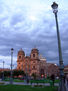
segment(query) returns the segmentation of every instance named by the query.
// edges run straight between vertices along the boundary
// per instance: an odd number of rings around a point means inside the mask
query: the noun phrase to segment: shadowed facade
[[[45,58],[44,58],[40,55],[39,54],[39,50],[35,48],[34,47],[31,51],[30,56],[25,56],[25,53],[22,49],[18,51],[17,60],[17,70],[22,70],[27,74],[30,76],[32,76],[32,74],[34,74],[39,77],[48,75],[51,76],[53,74],[55,74],[56,77],[58,73],[59,75],[59,71],[58,66],[53,63],[47,63]]]

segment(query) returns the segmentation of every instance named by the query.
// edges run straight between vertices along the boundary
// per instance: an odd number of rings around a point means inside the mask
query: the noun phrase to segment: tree
[[[17,76],[18,77],[20,75],[24,76],[25,75],[24,71],[20,70],[14,70],[13,72],[13,76]]]
[[[2,72],[0,72],[0,78],[2,78]]]
[[[4,75],[5,77],[9,77],[10,75],[10,71],[4,71]]]

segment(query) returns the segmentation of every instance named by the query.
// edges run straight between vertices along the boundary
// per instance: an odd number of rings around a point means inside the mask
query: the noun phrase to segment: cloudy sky
[[[14,56],[13,60],[14,68],[16,67],[17,56],[17,52],[22,48],[25,51],[26,55],[30,55],[31,49],[35,47],[39,49],[39,53],[43,55],[46,58],[47,62],[51,62],[59,64],[58,50],[57,39],[56,27],[55,22],[55,18],[51,8],[51,4],[55,1],[53,0],[0,0],[0,68],[3,67],[3,61],[5,61],[5,68],[10,68],[11,56],[11,48],[14,48]],[[59,28],[61,40],[62,51],[63,59],[65,65],[68,64],[68,0],[54,0],[59,4],[58,11],[58,18]]]

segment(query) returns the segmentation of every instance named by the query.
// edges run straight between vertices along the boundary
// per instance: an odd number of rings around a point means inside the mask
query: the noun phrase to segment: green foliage
[[[0,79],[2,76],[2,72],[0,72]]]
[[[40,87],[34,87],[28,86],[16,85],[0,85],[0,90],[3,91],[59,91],[57,90],[58,88],[59,87],[46,86],[42,87],[44,88]]]
[[[18,76],[20,75],[24,76],[25,75],[24,71],[18,70],[14,70],[13,72],[13,76]],[[11,71],[4,71],[4,76],[6,77],[10,76]],[[2,76],[2,72],[0,72],[0,78]]]
[[[24,82],[24,80],[14,79],[12,80],[15,82]]]
[[[47,75],[47,79],[50,79],[49,75],[48,77]]]
[[[14,70],[13,72],[13,76],[17,76],[21,75],[24,76],[25,75],[24,71],[18,70]]]
[[[50,83],[51,86],[53,82],[51,80],[47,79],[43,80],[30,80],[31,85],[33,83]],[[55,83],[59,83],[59,80],[55,80]]]
[[[4,71],[4,76],[6,77],[10,76],[10,71]]]
[[[10,76],[10,71],[6,71],[2,72],[0,72],[0,78],[2,78],[3,73],[4,73],[5,78],[6,77]]]

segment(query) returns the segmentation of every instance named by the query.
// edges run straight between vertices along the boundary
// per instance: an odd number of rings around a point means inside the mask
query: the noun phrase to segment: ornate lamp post
[[[58,46],[59,58],[59,64],[60,76],[60,85],[59,83],[60,86],[59,91],[67,91],[65,89],[64,78],[64,74],[63,69],[64,71],[64,66],[62,56],[61,45],[60,38],[59,29],[57,16],[58,8],[58,3],[57,5],[54,1],[53,4],[51,6],[53,10],[53,12],[55,15],[56,24],[57,34]]]
[[[11,48],[11,73],[10,77],[11,75],[10,80],[10,84],[13,84],[13,78],[12,77],[13,73],[12,69],[13,65],[12,62],[13,64],[13,50],[15,49]]]

